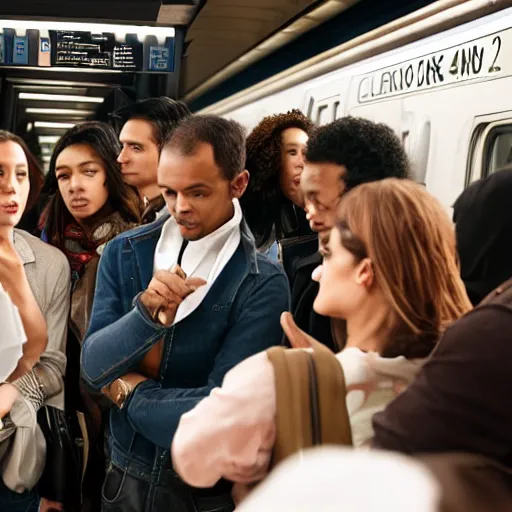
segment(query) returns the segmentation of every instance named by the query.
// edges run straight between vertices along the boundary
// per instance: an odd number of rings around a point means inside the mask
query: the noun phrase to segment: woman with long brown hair
[[[59,249],[67,256],[71,269],[72,292],[67,351],[68,366],[66,377],[66,409],[84,412],[88,431],[81,434],[88,439],[89,453],[87,470],[83,482],[83,510],[99,510],[100,492],[104,469],[103,446],[104,417],[107,406],[101,396],[94,396],[83,386],[79,385],[81,344],[88,327],[95,289],[96,275],[102,248],[117,235],[137,225],[140,219],[139,199],[135,189],[125,183],[117,159],[120,149],[120,144],[114,131],[109,125],[98,122],[86,122],[71,129],[62,136],[54,148],[44,189],[52,195],[42,217],[43,239]]]
[[[313,307],[318,313],[346,320],[346,346],[337,356],[344,371],[347,389],[347,405],[355,447],[365,445],[373,437],[372,417],[409,385],[447,327],[472,307],[459,274],[454,231],[451,222],[439,202],[422,187],[408,180],[390,179],[359,185],[342,197],[336,223],[324,252],[324,262],[320,277],[320,290]],[[264,475],[270,459],[275,438],[276,399],[273,367],[265,353],[260,353],[238,365],[226,375],[222,388],[215,390],[193,410],[183,415],[173,443],[173,464],[185,481],[195,486],[210,486],[222,477],[243,484],[259,481]],[[292,345],[302,345],[307,336],[297,328],[289,314],[285,313],[281,322]]]

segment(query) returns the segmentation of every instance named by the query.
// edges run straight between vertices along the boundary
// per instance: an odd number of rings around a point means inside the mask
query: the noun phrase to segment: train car
[[[448,209],[467,184],[512,162],[512,7],[479,17],[475,1],[450,9],[436,12],[430,16],[419,16],[411,23],[402,19],[395,31],[393,27],[381,28],[379,38],[367,37],[348,45],[347,49],[317,58],[315,62],[288,73],[206,108],[202,112],[217,113],[241,122],[250,130],[263,116],[299,107],[314,121],[321,125],[345,115],[359,116],[390,125],[402,140],[412,161],[415,179],[424,184]],[[416,41],[403,45],[396,43],[416,37]],[[449,20],[453,28],[441,30]],[[418,37],[423,33],[430,34],[425,37]]]

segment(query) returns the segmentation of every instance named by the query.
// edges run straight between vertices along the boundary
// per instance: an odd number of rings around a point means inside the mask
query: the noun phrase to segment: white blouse
[[[26,337],[20,316],[17,308],[12,302],[9,296],[0,283],[0,323],[1,327],[0,332],[0,382],[4,382],[15,369],[23,353],[23,345],[26,341]]]

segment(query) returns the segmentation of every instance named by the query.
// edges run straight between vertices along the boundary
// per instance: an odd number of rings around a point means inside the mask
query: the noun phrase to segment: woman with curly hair
[[[247,139],[247,153],[246,168],[251,176],[248,188],[241,200],[242,206],[246,220],[255,237],[257,246],[261,252],[267,251],[277,240],[311,233],[304,213],[304,201],[300,188],[300,179],[304,166],[304,157],[306,144],[314,125],[300,110],[293,110],[286,113],[265,117],[254,129]]]

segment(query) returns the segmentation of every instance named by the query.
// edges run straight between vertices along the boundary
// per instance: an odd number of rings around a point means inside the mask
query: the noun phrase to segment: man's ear
[[[232,180],[230,185],[232,197],[239,199],[245,192],[247,188],[249,182],[250,176],[248,171],[244,170],[243,172],[238,175]]]

